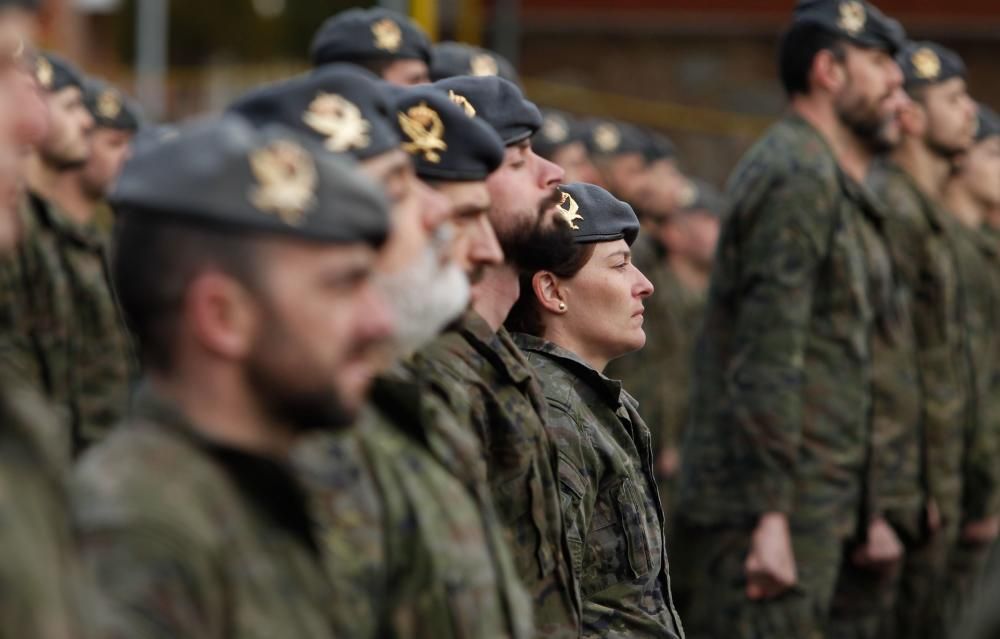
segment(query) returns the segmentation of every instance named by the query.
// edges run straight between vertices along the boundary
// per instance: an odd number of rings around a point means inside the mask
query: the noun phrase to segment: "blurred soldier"
[[[431,52],[430,75],[431,82],[453,77],[466,75],[481,77],[498,76],[520,86],[520,79],[514,66],[504,57],[493,51],[459,42],[445,41],[434,45]]]
[[[34,41],[38,31],[38,16],[41,0],[1,0],[0,5],[0,38],[10,41],[21,40],[27,45]]]
[[[639,412],[651,429],[656,457],[655,471],[659,484],[660,496],[666,510],[672,511],[672,493],[680,462],[679,449],[682,433],[688,419],[691,367],[696,335],[700,329],[723,208],[722,196],[708,183],[692,180],[681,197],[679,210],[650,222],[658,262],[647,275],[654,285],[655,293],[645,301],[646,308],[644,328],[647,338],[644,348],[610,363],[606,373],[609,378],[619,379],[639,403]]]
[[[416,355],[414,363],[419,375],[431,385],[457,414],[466,432],[478,436],[494,501],[506,527],[519,574],[532,597],[538,637],[578,637],[580,632],[579,600],[561,514],[556,471],[556,451],[544,430],[545,402],[532,368],[501,326],[517,297],[518,269],[547,248],[530,242],[546,213],[552,214],[558,201],[555,188],[563,175],[561,169],[533,153],[530,140],[542,124],[539,111],[513,84],[499,78],[456,77],[434,84],[498,133],[506,147],[502,165],[486,179],[490,199],[489,220],[503,248],[507,262],[477,272],[473,279],[471,308],[454,326]]]
[[[864,496],[871,437],[871,334],[876,318],[889,311],[892,272],[887,251],[877,231],[884,216],[862,185],[874,153],[885,148],[899,105],[900,69],[892,58],[904,39],[901,27],[868,3],[855,0],[804,0],[797,5],[779,51],[780,73],[792,110],[757,143],[735,169],[726,194],[731,204],[721,235],[703,329],[695,359],[691,419],[683,444],[678,510],[682,523],[674,533],[676,580],[684,596],[681,612],[693,637],[819,637],[824,631],[838,572],[850,541],[856,537],[876,543],[886,525],[866,517]]]
[[[542,109],[542,126],[532,140],[532,146],[535,153],[561,167],[565,174],[564,182],[581,182],[598,184],[602,178],[589,157],[586,142],[589,130],[584,123],[567,113],[551,109]]]
[[[966,438],[970,442],[962,468],[962,494],[959,542],[950,560],[948,580],[945,585],[951,614],[960,612],[976,590],[991,547],[995,544],[1000,526],[1000,495],[997,459],[1000,454],[1000,343],[996,329],[1000,322],[1000,247],[984,228],[987,212],[1000,204],[997,194],[998,156],[1000,121],[992,110],[984,107],[978,116],[973,146],[957,162],[957,171],[949,182],[946,193],[947,208],[957,222],[955,249],[960,277],[964,285],[963,307],[970,374],[975,383],[967,417],[971,422]]]
[[[368,70],[389,83],[406,86],[429,82],[429,65],[431,61],[431,44],[421,27],[405,16],[390,10],[380,8],[364,9],[355,8],[341,12],[327,19],[315,34],[310,51],[314,67],[344,62],[358,65]]]
[[[355,418],[373,374],[370,352],[391,336],[391,315],[372,282],[377,249],[388,233],[388,205],[374,184],[344,160],[333,158],[282,128],[258,133],[238,116],[194,124],[171,139],[135,155],[127,164],[111,200],[119,220],[114,272],[123,307],[140,344],[147,376],[123,427],[83,457],[76,474],[75,500],[76,518],[88,569],[110,602],[126,637],[332,637],[331,588],[322,567],[322,551],[305,496],[285,462],[297,437],[310,429],[344,427]]]
[[[335,590],[332,607],[338,634],[351,637],[500,636],[524,637],[531,633],[530,608],[517,578],[483,474],[478,472],[479,444],[460,428],[448,409],[399,364],[378,377],[366,412],[351,435],[310,437],[298,450],[298,464],[315,495],[325,529],[322,537]],[[261,124],[276,120],[353,154],[369,168],[390,158],[403,160],[397,172],[378,178],[394,197],[393,230],[378,263],[379,282],[401,323],[396,345],[405,356],[436,334],[462,311],[469,298],[466,273],[500,261],[501,252],[484,213],[490,199],[483,180],[502,161],[502,143],[488,126],[471,118],[444,93],[426,86],[399,92],[391,107],[385,89],[355,70],[339,66],[256,91],[238,100],[232,108]],[[353,120],[336,122],[337,114],[354,113]],[[439,195],[432,194],[417,175],[433,184]],[[322,108],[332,100],[340,109]]]
[[[601,184],[618,197],[628,203],[642,201],[648,178],[649,153],[651,149],[647,135],[637,126],[628,123],[600,119],[587,122],[588,130],[586,145],[590,156],[601,176]]]
[[[68,501],[64,488],[65,450],[51,446],[61,425],[34,390],[5,369],[0,374],[0,549],[0,588],[4,593],[0,605],[0,638],[70,639],[89,636],[83,624],[84,603],[76,552],[73,546]],[[6,255],[14,249],[18,238],[17,210],[19,198],[10,194],[17,192],[20,179],[19,148],[26,141],[24,119],[32,117],[24,112],[38,105],[34,98],[25,102],[17,97],[26,94],[23,84],[30,76],[25,66],[25,42],[20,34],[0,30],[0,181],[4,196],[0,204],[0,252]]]
[[[559,186],[565,197],[554,219],[546,223],[569,229],[569,238],[554,237],[537,260],[537,271],[522,273],[519,299],[506,323],[537,370],[549,408],[546,428],[559,452],[559,474],[564,520],[584,605],[583,637],[684,637],[671,596],[663,516],[654,479],[651,436],[632,399],[619,383],[602,375],[608,362],[643,345],[643,300],[653,292],[650,282],[630,263],[629,248],[640,228],[632,208],[598,186],[578,183]]]
[[[976,110],[966,90],[964,65],[958,55],[933,43],[909,43],[898,56],[909,100],[899,115],[901,139],[889,157],[875,164],[868,182],[887,210],[882,230],[893,259],[899,313],[881,318],[874,333],[875,365],[873,371],[875,440],[872,447],[871,515],[888,521],[893,534],[885,537],[890,545],[904,544],[907,553],[901,566],[871,557],[857,556],[845,559],[833,613],[834,637],[916,637],[945,635],[940,603],[947,554],[956,536],[960,510],[962,461],[965,454],[963,416],[970,390],[968,380],[957,375],[967,354],[962,347],[961,290],[941,200],[955,157],[971,145]]]

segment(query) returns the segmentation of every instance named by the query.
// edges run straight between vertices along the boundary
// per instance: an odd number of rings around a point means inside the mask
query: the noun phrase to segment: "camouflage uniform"
[[[579,595],[574,579],[565,538],[555,474],[556,452],[544,428],[545,401],[531,368],[503,328],[497,333],[478,315],[469,310],[455,329],[447,332],[416,355],[412,364],[418,376],[442,397],[464,426],[477,435],[481,443],[493,499],[507,529],[518,572],[534,601],[534,615],[538,635],[548,637],[578,637],[580,628]]]
[[[121,417],[127,404],[129,383],[133,362],[128,335],[115,298],[109,275],[107,240],[93,227],[84,227],[71,221],[50,203],[31,194],[22,212],[24,235],[16,255],[6,259],[0,274],[8,299],[0,327],[7,364],[42,390],[63,412],[64,421],[68,424],[67,447],[76,453],[103,436]]]
[[[304,493],[282,462],[211,442],[200,436],[178,408],[144,387],[137,395],[132,415],[116,432],[85,455],[77,469],[73,504],[86,567],[111,607],[121,637],[271,638],[275,637],[328,638],[333,635],[330,607],[332,596]]]
[[[668,448],[679,448],[684,428],[688,420],[691,368],[695,340],[704,312],[705,294],[685,287],[666,263],[662,249],[658,249],[657,263],[637,264],[633,253],[633,262],[655,286],[654,295],[647,299],[644,327],[647,338],[644,348],[611,363],[605,373],[608,377],[621,380],[638,402],[640,414],[652,431],[654,450],[658,453]],[[658,486],[669,523],[672,517],[676,479],[658,476]]]
[[[546,427],[558,451],[559,487],[574,571],[578,574],[583,604],[583,637],[684,637],[681,622],[672,601],[663,517],[652,469],[653,455],[651,434],[636,411],[636,402],[622,390],[620,382],[610,380],[573,354],[552,343],[527,335],[515,334],[515,341],[538,372],[549,408]]]
[[[400,638],[497,637],[526,638],[532,636],[531,603],[519,582],[504,537],[504,531],[492,504],[477,441],[461,429],[437,397],[422,390],[407,374],[399,372],[377,380],[371,405],[353,432],[318,436],[302,446],[296,459],[317,504],[328,571],[333,582],[335,598],[331,600],[338,636],[358,638],[391,636]]]
[[[0,602],[0,637],[7,639],[69,639],[87,636],[84,615],[90,608],[84,600],[83,585],[71,534],[69,503],[64,487],[65,452],[43,436],[47,429],[55,429],[59,424],[32,389],[10,379],[5,374],[0,391],[0,547],[4,549],[0,569]]]
[[[792,114],[773,126],[742,160],[731,179],[727,199],[734,204],[722,230],[703,331],[695,360],[691,422],[685,434],[678,509],[683,521],[675,541],[685,566],[677,572],[682,612],[694,636],[809,638],[819,636],[826,621],[846,542],[866,526],[872,506],[866,481],[871,466],[873,333],[876,318],[888,313],[893,301],[891,263],[877,230],[883,217],[864,188],[843,174],[823,137],[802,119]],[[800,584],[774,600],[751,602],[746,598],[743,564],[754,526],[766,511],[788,514]]]

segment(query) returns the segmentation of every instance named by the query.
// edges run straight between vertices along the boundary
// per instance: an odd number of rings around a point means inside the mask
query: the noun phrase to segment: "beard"
[[[935,155],[945,160],[953,161],[968,150],[966,147],[959,146],[952,143],[939,140],[930,130],[925,137],[924,142],[926,147]]]
[[[552,224],[546,224],[546,211],[561,200],[561,194],[557,192],[552,196],[548,197],[540,204],[538,212],[534,219],[520,223],[508,228],[502,233],[498,232],[498,239],[504,254],[506,262],[522,273],[533,273],[550,268],[554,264],[560,263],[557,253],[561,253],[560,248],[572,244],[572,231],[567,223],[558,215],[552,217]]]
[[[834,106],[839,121],[846,127],[874,154],[879,154],[887,152],[893,149],[898,141],[893,139],[892,130],[896,114],[882,115],[878,109],[879,100],[873,104],[866,104],[863,97],[847,95],[837,100]]]
[[[470,301],[471,288],[469,278],[460,267],[450,261],[442,266],[438,248],[429,245],[415,264],[394,274],[379,277],[379,286],[392,308],[397,321],[396,344],[402,355],[408,355],[438,336],[447,326],[464,312]]]

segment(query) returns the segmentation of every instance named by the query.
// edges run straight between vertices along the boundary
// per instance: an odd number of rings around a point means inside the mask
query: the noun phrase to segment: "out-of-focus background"
[[[747,145],[781,111],[784,99],[773,70],[776,42],[795,0],[382,0],[376,3],[341,0],[45,0],[39,39],[41,46],[68,54],[90,72],[108,77],[134,93],[154,118],[172,120],[218,108],[244,88],[304,70],[311,36],[324,18],[347,7],[380,4],[409,14],[422,24],[434,40],[454,39],[493,48],[511,59],[520,70],[528,96],[540,104],[582,114],[611,116],[660,129],[676,141],[685,169],[720,184]],[[997,61],[1000,57],[1000,0],[875,0],[883,11],[901,20],[912,37],[934,39],[960,52],[969,66],[972,91],[976,98],[1000,107]]]

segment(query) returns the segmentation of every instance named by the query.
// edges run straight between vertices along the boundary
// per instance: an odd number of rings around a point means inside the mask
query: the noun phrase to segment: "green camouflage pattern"
[[[444,400],[466,430],[477,436],[494,502],[505,526],[519,576],[532,597],[537,636],[557,638],[580,636],[580,603],[565,537],[556,478],[556,452],[545,429],[545,400],[532,369],[503,328],[496,332],[474,311],[468,311],[454,328],[417,353],[411,362],[416,375]]]
[[[89,602],[72,537],[69,502],[64,480],[67,460],[61,447],[56,447],[43,433],[62,427],[32,387],[3,375],[0,390],[0,537],[2,556],[0,563],[0,637],[7,639],[75,639],[91,636],[88,630],[93,610]]]
[[[16,254],[4,259],[0,271],[0,285],[7,298],[6,309],[0,315],[0,355],[11,368],[42,391],[59,409],[67,426],[67,447],[76,453],[103,436],[122,416],[127,406],[130,380],[135,368],[129,336],[115,298],[109,272],[108,239],[94,227],[76,224],[49,202],[31,194],[26,200],[21,212],[23,227],[22,240]]]
[[[553,343],[531,336],[515,333],[515,340],[537,372],[549,407],[546,427],[558,451],[559,489],[574,571],[578,574],[583,605],[583,637],[684,637],[683,629],[672,600],[663,517],[653,473],[653,454],[651,434],[637,412],[636,404],[617,381],[612,381],[571,353]]]
[[[397,371],[376,381],[371,404],[352,432],[314,436],[297,451],[296,461],[317,506],[327,570],[333,583],[335,598],[331,601],[337,636],[419,638],[505,637],[526,638],[533,636],[530,599],[517,578],[503,528],[496,513],[484,478],[461,468],[474,467],[480,449],[469,433],[467,441],[457,444],[463,432],[441,400],[425,390],[406,372]],[[446,467],[432,450],[447,451]]]
[[[107,602],[119,636],[131,638],[328,638],[332,636],[331,593],[316,540],[312,537],[307,499],[284,464],[204,440],[177,407],[148,387],[140,389],[131,416],[103,442],[86,453],[77,468],[74,489],[75,520],[86,570]]]

